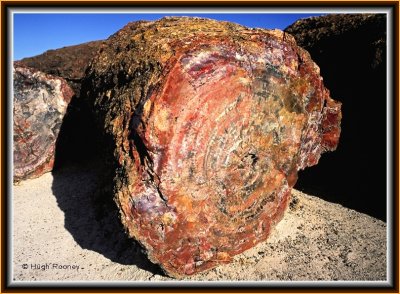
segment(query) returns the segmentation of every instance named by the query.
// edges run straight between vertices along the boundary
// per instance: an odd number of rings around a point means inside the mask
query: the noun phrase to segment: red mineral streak
[[[147,250],[150,260],[160,264],[167,273],[174,276],[190,275],[230,261],[233,256],[266,239],[274,225],[282,218],[290,197],[290,192],[297,179],[298,170],[317,163],[322,152],[336,149],[340,132],[340,104],[331,99],[322,82],[318,68],[312,61],[307,52],[297,46],[292,37],[279,31],[251,30],[235,25],[202,19],[168,18],[156,22],[131,24],[119,32],[94,62],[88,73],[94,77],[89,83],[108,79],[103,69],[112,64],[114,68],[123,68],[122,64],[129,66],[123,71],[137,74],[130,85],[114,83],[112,90],[116,95],[110,98],[110,84],[96,84],[100,91],[86,94],[94,97],[95,110],[104,117],[104,127],[113,136],[116,146],[114,153],[120,165],[115,181],[117,203],[121,210],[122,220],[130,235],[140,241]],[[139,48],[114,56],[116,43],[120,47]],[[141,93],[136,101],[131,99]]]

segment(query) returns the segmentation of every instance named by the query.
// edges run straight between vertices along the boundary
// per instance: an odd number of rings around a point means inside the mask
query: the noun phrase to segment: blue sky
[[[74,45],[95,40],[105,39],[120,29],[126,24],[131,21],[140,20],[155,20],[168,15],[183,16],[197,16],[234,22],[250,27],[254,27],[274,29],[274,28],[283,29],[298,19],[307,17],[321,15],[319,14],[265,14],[188,14],[135,14],[131,13],[127,14],[65,14],[57,14],[53,13],[49,14],[32,14],[14,13],[13,39],[14,60],[18,60],[22,58],[40,54],[47,50],[60,48],[66,46]]]

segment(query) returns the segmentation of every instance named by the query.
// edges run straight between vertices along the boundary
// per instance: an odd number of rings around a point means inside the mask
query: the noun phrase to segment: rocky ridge
[[[53,50],[49,50],[39,55],[21,59],[19,62],[29,67],[34,68],[48,74],[64,78],[69,84],[74,91],[75,95],[79,96],[81,82],[85,75],[85,71],[91,59],[95,56],[103,41],[94,41],[72,46],[68,46]]]

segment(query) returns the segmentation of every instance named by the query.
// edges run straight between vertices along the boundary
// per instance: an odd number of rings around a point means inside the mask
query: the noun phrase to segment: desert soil
[[[118,220],[118,213],[112,201],[99,200],[97,195],[102,193],[102,171],[91,164],[85,166],[65,168],[61,171],[45,174],[39,178],[25,181],[13,186],[12,203],[12,245],[11,280],[16,281],[169,281],[174,279],[164,275],[159,268],[148,261],[138,245],[126,236]],[[268,240],[235,257],[232,263],[186,278],[192,281],[315,281],[319,280],[336,281],[350,280],[355,281],[381,281],[387,279],[386,232],[386,224],[374,218],[303,193],[293,189],[292,201],[282,221],[278,223]]]

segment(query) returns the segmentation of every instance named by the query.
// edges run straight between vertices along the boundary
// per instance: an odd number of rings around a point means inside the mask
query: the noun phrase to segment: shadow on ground
[[[153,274],[163,275],[162,270],[156,265],[150,262],[137,242],[127,236],[119,218],[119,212],[113,200],[112,189],[113,168],[107,168],[106,160],[96,148],[97,143],[94,133],[93,125],[87,112],[79,103],[75,97],[71,104],[72,110],[65,116],[57,144],[55,168],[52,173],[53,177],[52,191],[56,198],[58,205],[65,215],[65,228],[82,248],[95,251],[114,262],[126,265],[134,265]]]

